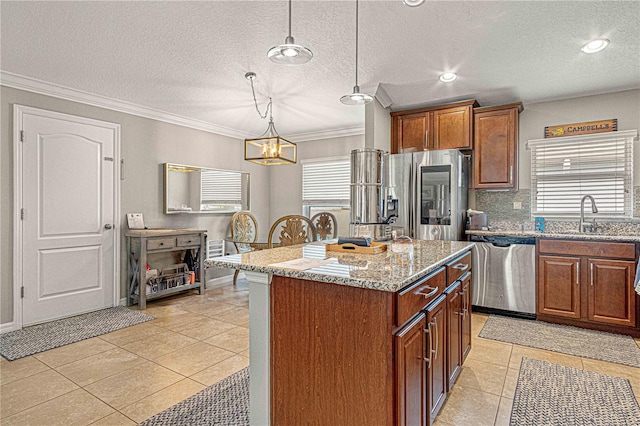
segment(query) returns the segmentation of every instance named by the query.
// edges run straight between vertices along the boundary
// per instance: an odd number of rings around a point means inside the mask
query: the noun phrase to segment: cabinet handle
[[[434,317],[435,329],[436,335],[435,339],[436,339],[434,356],[434,360],[438,358],[439,344],[439,334],[437,322],[437,317]]]
[[[428,149],[428,130],[426,130],[425,133],[424,138],[423,149],[426,150]]]
[[[577,263],[575,264],[576,268],[576,285],[577,285],[581,284],[579,282],[579,263]]]
[[[513,165],[511,165],[510,168],[510,172],[509,183],[512,183],[513,181]]]
[[[594,264],[592,263],[590,263],[590,283],[592,287],[594,284]]]
[[[469,268],[469,264],[458,263],[451,268],[456,269],[457,269],[461,271],[464,271],[468,269]]]
[[[427,325],[427,329],[423,330],[428,334],[429,342],[429,348],[433,347],[432,341],[432,337],[431,329],[432,323],[428,321]],[[428,356],[424,358],[427,363],[428,368],[430,368],[431,364],[431,356],[432,350],[427,351],[428,355]]]
[[[419,290],[414,293],[418,295],[422,295],[426,298],[432,297],[434,295],[438,292],[439,288],[437,287],[434,288],[429,286],[426,286],[419,289]],[[431,289],[433,290],[428,293],[425,293],[421,291],[419,291],[423,289]]]

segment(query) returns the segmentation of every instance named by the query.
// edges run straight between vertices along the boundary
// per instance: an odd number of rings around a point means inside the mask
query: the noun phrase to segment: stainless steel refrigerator
[[[457,150],[439,150],[411,153],[387,155],[383,162],[383,216],[388,218],[395,213],[394,226],[403,228],[404,234],[416,239],[437,240],[463,240],[468,194],[469,159]]]

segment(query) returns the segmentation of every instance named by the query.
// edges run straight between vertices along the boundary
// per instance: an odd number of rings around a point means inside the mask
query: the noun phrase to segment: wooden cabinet
[[[427,332],[427,343],[426,348],[428,364],[427,373],[427,395],[428,405],[431,422],[433,422],[437,414],[444,403],[447,394],[446,345],[446,297],[442,294],[436,301],[432,302],[426,310]]]
[[[449,340],[447,300],[444,290],[447,280],[471,264],[469,251],[396,293],[273,275],[270,288],[270,334],[271,424],[297,425],[304,424],[429,426],[443,405],[449,390],[448,373]],[[468,287],[470,274],[468,270],[460,277],[455,279],[460,309],[464,310],[464,289]],[[456,352],[460,355],[464,339],[464,316],[459,324],[454,339],[459,345]]]
[[[537,298],[537,315],[541,320],[640,336],[640,328],[637,323],[640,297],[634,292],[633,283],[635,270],[636,246],[632,243],[550,240],[541,239],[538,243]]]
[[[420,113],[403,115],[399,116],[394,122],[395,135],[394,139],[396,143],[394,153],[422,151],[433,148],[432,122],[433,118],[432,113]]]
[[[463,309],[462,304],[463,294],[461,290],[461,283],[458,281],[448,287],[446,292],[447,298],[447,390],[452,389],[454,383],[459,373],[462,366],[462,353],[461,340]]]
[[[474,100],[404,111],[392,112],[391,145],[391,154],[397,153],[430,150],[453,149],[471,149],[473,141],[473,108],[479,104]]]
[[[426,347],[425,314],[421,313],[395,336],[396,370],[397,381],[396,385],[397,405],[397,425],[424,425],[426,420],[426,370],[425,353]]]
[[[461,364],[463,364],[471,349],[472,331],[471,306],[472,288],[472,275],[470,273],[461,279],[462,295],[461,301],[462,305],[461,334]]]
[[[471,105],[440,109],[433,112],[434,133],[433,138],[433,149],[437,150],[448,149],[471,149],[473,140],[472,137],[472,109]]]
[[[474,181],[473,186],[478,189],[487,188],[493,188],[508,189],[517,188],[518,138],[518,128],[519,114],[522,110],[522,103],[501,106],[480,108],[475,108],[473,113],[474,119],[474,150],[473,157],[474,171],[473,175]]]
[[[537,291],[537,298],[538,312],[556,316],[579,319],[581,317],[580,306],[580,257],[540,255],[538,259],[538,275],[539,279]]]
[[[589,258],[588,263],[589,272],[588,303],[588,320],[590,321],[627,326],[632,326],[636,325],[635,310],[635,304],[636,294],[633,287],[633,283],[635,271],[635,261],[593,259]]]

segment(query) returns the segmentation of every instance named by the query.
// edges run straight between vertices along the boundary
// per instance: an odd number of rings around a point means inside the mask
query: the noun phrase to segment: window
[[[583,196],[590,195],[594,197],[600,216],[623,218],[631,218],[633,213],[633,141],[638,131],[629,131],[590,135],[543,139],[528,142],[528,146],[531,150],[531,208],[532,216],[558,217],[571,218],[580,216],[580,203]]]
[[[311,217],[317,213],[324,211],[332,213],[336,216],[338,223],[338,232],[343,235],[347,235],[350,218],[350,161],[348,157],[304,161],[302,165],[303,171],[303,188],[302,192],[303,212],[306,216]]]

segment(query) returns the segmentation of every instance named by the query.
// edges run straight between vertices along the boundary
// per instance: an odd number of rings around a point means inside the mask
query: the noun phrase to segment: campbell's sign
[[[617,119],[610,119],[608,120],[602,120],[598,121],[577,123],[545,127],[545,138],[551,138],[555,137],[579,135],[595,133],[599,133],[617,131]]]

